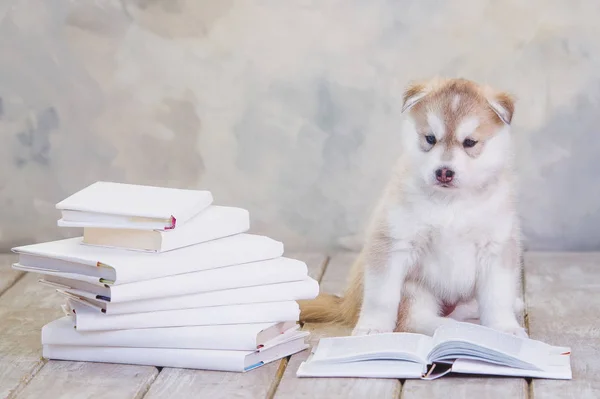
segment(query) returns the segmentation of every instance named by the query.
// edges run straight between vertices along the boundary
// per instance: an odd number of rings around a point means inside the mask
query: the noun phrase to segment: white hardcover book
[[[294,321],[274,323],[197,326],[115,330],[107,331],[79,331],[74,328],[73,320],[69,317],[64,317],[46,324],[42,329],[42,345],[51,345],[109,347],[171,348],[180,349],[243,350],[248,351],[263,350],[282,343],[308,336],[309,332],[299,331],[299,325]]]
[[[212,204],[213,200],[211,192],[203,190],[180,189],[100,181],[88,186],[56,204],[56,209],[61,210],[62,217],[57,224],[62,227],[96,227],[142,229],[173,229],[187,221],[199,212]]]
[[[523,338],[471,323],[457,322],[440,326],[432,337],[414,333],[390,333],[359,336],[322,338],[306,362],[301,363],[296,376],[303,377],[412,378],[429,380],[439,378],[449,373],[557,379],[571,379],[570,348],[554,346],[533,339]]]
[[[270,323],[286,321],[298,321],[300,312],[298,303],[293,301],[221,306],[200,308],[114,315],[108,315],[96,312],[88,307],[68,299],[67,304],[75,323],[75,328],[79,331],[93,331],[148,328],[216,325],[262,323]]]
[[[83,281],[115,285],[217,268],[280,257],[284,252],[283,244],[268,237],[244,233],[198,244],[163,253],[149,253],[109,248],[81,245],[83,238],[79,237],[13,248],[13,252],[20,254],[18,264],[12,265],[14,269],[42,274],[57,275]]]
[[[167,230],[140,230],[139,229],[84,227],[83,244],[150,252],[165,252],[245,232],[249,230],[250,224],[249,212],[245,209],[212,205],[197,214],[188,221],[175,229]]]
[[[305,280],[252,286],[248,287],[228,289],[167,297],[123,302],[110,302],[100,299],[98,295],[89,295],[89,293],[71,289],[57,289],[58,293],[64,296],[98,311],[110,315],[170,310],[196,308],[216,306],[270,302],[307,300],[314,299],[319,293],[318,281],[306,276]],[[249,284],[243,278],[241,284]]]
[[[245,372],[309,348],[303,337],[298,339],[280,344],[261,351],[242,351],[220,350],[190,349],[140,348],[75,346],[59,345],[43,345],[43,357],[47,359],[122,364],[143,365],[159,367],[165,367],[237,372]]]
[[[307,266],[303,261],[280,257],[271,260],[254,262],[232,266],[147,280],[125,284],[115,285],[88,282],[66,278],[58,275],[46,275],[40,282],[77,296],[114,303],[152,299],[236,288],[255,286],[303,280],[307,278]]]

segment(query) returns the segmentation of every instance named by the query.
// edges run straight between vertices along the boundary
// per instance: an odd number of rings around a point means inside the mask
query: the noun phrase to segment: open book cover
[[[188,221],[175,229],[165,230],[144,230],[120,228],[120,229],[111,228],[85,227],[83,235],[83,244],[150,252],[165,252],[221,238],[243,233],[249,230],[250,224],[249,212],[241,208],[211,205],[197,214]]]
[[[79,331],[94,331],[149,328],[195,326],[264,323],[271,323],[285,321],[298,321],[300,312],[298,303],[294,301],[276,302],[236,305],[149,312],[118,315],[109,315],[97,312],[81,304],[68,299],[66,309],[74,322],[75,328]]]
[[[84,188],[56,204],[56,209],[61,210],[62,216],[57,225],[64,227],[94,227],[148,229],[173,229],[186,222],[199,212],[212,204],[213,200],[211,192],[203,190],[180,189],[120,183],[99,181]]]
[[[308,347],[303,337],[279,344],[262,350],[248,351],[189,349],[122,347],[104,347],[57,345],[43,345],[43,357],[47,359],[60,360],[94,362],[180,368],[236,372],[246,372],[274,361],[304,350]]]
[[[226,350],[243,350],[248,351],[263,350],[279,344],[306,337],[310,333],[303,331],[299,331],[299,325],[294,321],[271,323],[239,324],[135,329],[100,331],[79,331],[74,328],[73,320],[67,316],[46,324],[42,329],[42,345],[53,345],[105,347],[129,347]]]
[[[267,284],[271,284],[304,280],[308,277],[306,264],[302,261],[282,257],[269,260],[254,262],[214,269],[176,275],[124,284],[115,285],[71,279],[69,274],[51,274],[44,275],[40,282],[76,296],[113,303],[117,303],[153,299],[252,286],[264,286],[265,291],[269,289]]]
[[[283,244],[268,237],[243,233],[236,235],[185,247],[177,250],[161,253],[150,253],[83,245],[80,237],[23,246],[13,248],[13,252],[19,254],[18,264],[12,265],[14,269],[42,274],[68,273],[71,279],[115,285],[228,266],[276,258],[281,256],[284,251]]]
[[[474,324],[457,322],[439,327],[432,337],[420,334],[404,333],[391,333],[357,336],[322,338],[307,361],[302,363],[297,372],[298,377],[337,377],[410,378],[434,379],[450,373],[557,379],[571,379],[570,348],[553,346],[531,339],[518,337]]]
[[[217,306],[270,302],[308,300],[313,299],[319,294],[319,285],[317,281],[309,277],[302,280],[278,283],[269,283],[270,277],[263,280],[268,282],[264,285],[256,285],[242,288],[222,289],[215,291],[202,292],[193,294],[161,297],[123,302],[110,302],[99,295],[74,289],[56,289],[58,293],[68,298],[87,306],[96,311],[110,315],[159,311]],[[223,280],[224,285],[229,283],[243,285],[254,282],[236,278],[235,281]],[[207,284],[200,286],[210,289],[214,288]],[[55,284],[40,280],[46,284],[56,287]]]

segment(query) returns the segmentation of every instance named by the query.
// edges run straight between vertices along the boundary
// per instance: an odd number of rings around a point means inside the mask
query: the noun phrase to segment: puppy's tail
[[[300,308],[300,321],[305,322],[338,322],[341,317],[341,310],[344,299],[341,297],[330,294],[323,294],[318,295],[315,299],[298,301]]]
[[[338,323],[352,326],[356,324],[361,306],[362,302],[362,274],[358,262],[353,266],[350,283],[343,297],[325,293],[319,294],[315,299],[298,301],[300,308],[300,321],[304,323],[309,322],[332,323]]]

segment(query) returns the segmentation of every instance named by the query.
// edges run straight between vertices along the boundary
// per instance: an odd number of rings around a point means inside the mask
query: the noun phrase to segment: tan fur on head
[[[495,90],[489,86],[479,85],[469,80],[461,79],[434,78],[427,81],[415,82],[409,84],[404,93],[403,98],[402,112],[406,112],[427,98],[435,97],[442,98],[449,93],[454,94],[465,93],[470,100],[479,102],[483,101],[490,110],[494,112],[503,123],[510,124],[513,116],[515,98],[509,93]]]
[[[478,143],[473,148],[465,148],[466,153],[472,157],[477,157],[481,152],[483,143],[494,136],[503,125],[510,125],[514,111],[514,100],[510,94],[494,90],[490,87],[480,85],[465,79],[441,79],[437,78],[426,82],[414,83],[405,90],[403,107],[404,111],[414,119],[418,132],[421,136],[420,143],[422,151],[428,151],[432,146],[427,143],[426,136],[431,134],[431,114],[437,115],[444,124],[444,136],[442,140],[448,158],[454,146],[462,147],[463,141],[468,138]],[[471,121],[471,126],[464,124],[469,117]],[[466,129],[470,132],[460,132]]]

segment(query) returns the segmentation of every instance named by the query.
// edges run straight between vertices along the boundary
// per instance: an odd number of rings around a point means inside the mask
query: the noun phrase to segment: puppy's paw
[[[396,312],[380,312],[373,311],[361,315],[351,335],[369,335],[392,332],[396,325]]]
[[[356,336],[361,335],[371,335],[384,333],[393,332],[395,325],[395,320],[391,319],[387,319],[382,317],[366,317],[361,320],[359,320],[354,329],[352,335]]]

